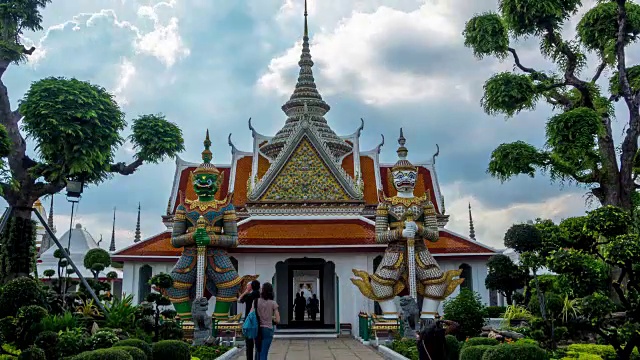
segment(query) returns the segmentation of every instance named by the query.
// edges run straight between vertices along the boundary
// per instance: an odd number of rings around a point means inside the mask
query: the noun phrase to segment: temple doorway
[[[281,321],[279,328],[288,329],[310,329],[331,328],[335,327],[336,321],[337,307],[334,300],[336,294],[335,263],[317,258],[294,258],[276,263],[275,285],[276,299],[280,307]],[[313,305],[314,294],[317,301],[317,313],[309,313],[309,304]],[[303,310],[296,313],[296,309]]]

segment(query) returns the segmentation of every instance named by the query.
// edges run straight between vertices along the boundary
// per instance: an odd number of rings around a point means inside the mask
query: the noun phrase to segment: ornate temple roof
[[[302,52],[298,64],[300,68],[297,82],[290,98],[281,108],[288,117],[283,128],[269,141],[260,147],[261,151],[270,158],[275,159],[283,149],[288,139],[293,133],[296,126],[304,115],[305,103],[308,107],[312,126],[316,129],[323,143],[325,143],[335,157],[340,158],[351,151],[352,146],[336,135],[329,126],[324,116],[330,109],[329,105],[325,102],[317,89],[312,69],[314,63],[311,57],[308,32],[307,13],[307,5],[305,0],[304,25],[304,32],[302,46]]]

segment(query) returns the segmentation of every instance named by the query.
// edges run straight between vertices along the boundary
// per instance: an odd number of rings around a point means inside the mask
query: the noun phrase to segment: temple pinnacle
[[[307,19],[308,15],[307,6],[307,0],[305,0],[304,3],[304,32],[303,36],[306,38],[308,38],[308,24]]]
[[[397,149],[397,153],[400,159],[406,159],[408,152],[407,148],[404,145],[406,144],[406,140],[403,134],[403,130],[404,129],[400,128],[400,135],[398,139],[399,148]]]
[[[475,234],[475,230],[473,221],[471,207],[471,205],[470,202],[468,207],[469,209],[469,237],[474,240],[476,240]]]
[[[141,209],[140,202],[138,208],[137,221],[134,239],[135,244],[136,243],[140,241],[141,241],[140,221],[141,212]]]
[[[112,252],[116,250],[115,243],[115,226],[116,212],[116,208],[114,207],[113,221],[112,228],[111,243],[110,241],[109,251],[113,251]]]
[[[203,143],[205,148],[202,153],[202,159],[204,163],[210,163],[212,159],[212,153],[210,150],[211,143],[208,128],[206,131],[206,135],[205,139]]]

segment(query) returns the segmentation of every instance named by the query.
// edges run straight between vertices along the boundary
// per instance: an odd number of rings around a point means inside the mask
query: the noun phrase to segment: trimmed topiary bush
[[[3,288],[2,294],[0,294],[0,318],[8,316],[16,316],[19,308],[24,306],[35,305],[45,306],[44,294],[40,286],[36,280],[26,277],[21,277],[8,282]]]
[[[460,360],[483,360],[483,356],[487,350],[491,349],[494,346],[486,345],[478,345],[476,346],[467,346],[462,348],[460,355]]]
[[[35,345],[41,349],[43,349],[48,360],[49,359],[54,359],[56,352],[56,347],[58,340],[58,333],[51,331],[44,331],[37,335],[35,341]]]
[[[487,306],[486,309],[487,317],[492,318],[501,318],[504,314],[506,310],[506,306]]]
[[[164,340],[156,343],[152,345],[153,355],[153,360],[191,360],[190,347],[187,343],[177,340]]]
[[[148,358],[146,354],[140,349],[132,346],[123,346],[119,347],[114,347],[111,349],[120,349],[125,351],[131,356],[133,360],[148,360]]]
[[[445,300],[444,305],[444,319],[454,321],[459,324],[459,328],[455,334],[458,339],[462,340],[466,338],[478,336],[481,332],[482,328],[485,324],[485,315],[484,306],[481,301],[479,294],[465,288],[460,290],[460,293],[454,298]]]
[[[110,329],[103,329],[98,331],[93,335],[91,337],[89,341],[90,345],[90,348],[95,350],[98,349],[109,348],[111,347],[120,340],[114,331]]]
[[[20,355],[18,356],[18,360],[47,360],[44,350],[34,346],[32,346],[22,351]]]
[[[473,337],[475,338],[470,338],[465,341],[462,346],[463,348],[469,346],[485,345],[494,346],[500,344],[500,342],[496,339],[485,337]]]
[[[112,348],[108,349],[101,349],[90,351],[84,352],[80,354],[73,357],[72,360],[133,360],[132,356],[126,351],[122,349],[117,349]]]
[[[134,347],[142,350],[148,359],[151,360],[153,356],[152,346],[148,343],[142,340],[138,339],[128,339],[119,341],[112,346],[117,347]]]
[[[612,345],[581,344],[572,344],[567,347],[567,355],[581,355],[579,356],[588,355],[595,355],[600,356],[604,360],[613,360],[617,359],[617,355]]]
[[[446,360],[458,360],[459,358],[460,351],[461,347],[461,344],[454,335],[448,335],[445,337],[446,343],[445,345],[446,349]]]
[[[485,352],[481,360],[510,360],[514,359],[523,360],[549,360],[549,354],[543,349],[535,345],[525,344],[520,345],[504,343],[500,345],[492,347]]]

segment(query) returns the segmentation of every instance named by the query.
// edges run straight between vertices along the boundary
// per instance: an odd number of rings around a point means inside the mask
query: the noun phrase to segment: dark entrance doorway
[[[276,300],[280,306],[281,322],[278,328],[289,329],[319,329],[335,327],[336,308],[335,299],[336,292],[335,271],[335,264],[318,258],[295,258],[276,263],[275,287],[276,293]],[[315,294],[319,304],[319,311],[314,322],[306,309],[302,319],[295,314],[296,300],[296,294],[302,293],[310,298]],[[298,302],[298,307],[304,306]]]

